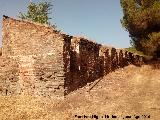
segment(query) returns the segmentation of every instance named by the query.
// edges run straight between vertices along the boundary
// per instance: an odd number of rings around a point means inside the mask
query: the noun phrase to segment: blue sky
[[[86,36],[91,39],[97,41],[95,42],[119,48],[125,48],[130,46],[130,39],[128,34],[121,25],[120,20],[121,19],[123,15],[119,0],[45,0],[52,2],[53,6],[52,12],[50,15],[51,19],[51,23],[56,24],[59,30],[61,30],[66,33],[72,35],[76,35],[80,36],[81,35]],[[3,14],[12,17],[16,18],[19,12],[26,12],[27,10],[27,5],[29,4],[29,0],[0,0],[0,19],[2,22],[2,18]],[[0,47],[1,45],[1,39],[2,41],[1,34],[1,21],[0,26]],[[42,0],[31,0],[34,2],[39,2]]]

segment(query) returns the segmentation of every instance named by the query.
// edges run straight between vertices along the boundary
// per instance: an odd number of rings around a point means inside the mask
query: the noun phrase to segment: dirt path
[[[87,86],[71,93],[71,94],[67,96],[65,100],[55,102],[51,100],[38,99],[38,100],[31,98],[23,98],[11,100],[10,98],[1,98],[1,101],[4,101],[4,103],[1,102],[0,106],[1,108],[3,103],[3,108],[4,109],[0,108],[0,118],[17,119],[24,119],[31,120],[29,119],[46,120],[96,120],[96,117],[98,117],[98,120],[124,120],[137,120],[135,119],[142,120],[160,120],[160,69],[154,69],[149,65],[145,65],[142,67],[138,67],[131,65],[123,69],[120,69],[113,72],[104,77],[90,92],[87,92],[91,86],[87,85]],[[96,115],[95,118],[84,118],[84,115],[89,116]],[[12,112],[5,113],[4,110],[5,109]],[[83,118],[79,118],[76,116],[82,116],[83,114]],[[118,118],[111,118],[116,116]],[[132,118],[126,118],[126,116],[130,117]]]

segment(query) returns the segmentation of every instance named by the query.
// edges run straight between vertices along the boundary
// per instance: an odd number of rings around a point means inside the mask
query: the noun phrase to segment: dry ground
[[[152,68],[158,65],[153,63],[152,62],[152,66],[148,65],[145,65],[141,67],[138,67],[131,65],[122,69],[117,70],[111,73],[106,76],[92,89],[88,92],[88,90],[96,81],[92,84],[73,92],[69,95],[63,100],[54,101],[49,99],[43,98],[36,98],[32,96],[16,96],[0,97],[0,119],[3,120],[96,120],[95,118],[78,118],[74,115],[85,115],[87,116],[92,115],[96,115],[100,118],[97,120],[119,120],[128,115],[132,116],[129,119],[125,118],[124,119],[129,120],[136,120],[136,116],[141,117],[137,120],[142,120],[145,118],[145,120],[160,120],[160,69]],[[109,115],[110,118],[102,118],[103,115]],[[146,115],[148,117],[150,114],[150,118],[146,118],[142,115]],[[111,118],[113,114],[118,118]]]

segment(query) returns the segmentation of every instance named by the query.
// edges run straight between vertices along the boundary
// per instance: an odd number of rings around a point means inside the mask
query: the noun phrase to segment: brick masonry
[[[9,17],[3,16],[2,37],[2,48],[0,56],[0,91],[2,95],[7,95],[22,94],[29,95],[27,94],[49,97],[62,97],[79,88],[84,86],[88,83],[93,81],[121,67],[123,67],[129,64],[141,65],[144,62],[142,57],[126,51],[119,49],[112,48],[101,45],[94,42],[81,37],[75,37],[67,35],[55,30],[49,26],[31,22],[27,21],[17,20]]]

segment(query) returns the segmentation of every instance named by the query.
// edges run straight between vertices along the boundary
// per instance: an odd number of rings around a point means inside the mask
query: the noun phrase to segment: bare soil
[[[64,100],[54,100],[50,99],[31,96],[0,96],[0,119],[3,120],[96,120],[97,117],[100,120],[124,120],[122,119],[129,120],[160,120],[160,70],[158,61],[153,63],[146,65],[141,66],[143,67],[138,67],[131,65],[124,68],[119,69],[107,75],[101,79],[93,88],[93,86],[98,80],[94,81],[93,83],[86,86],[69,94]],[[88,116],[94,117],[91,115],[96,115],[95,118],[85,118]],[[78,118],[78,116],[82,116],[82,118]],[[117,118],[111,118],[115,116]],[[132,118],[125,118],[130,117]]]

